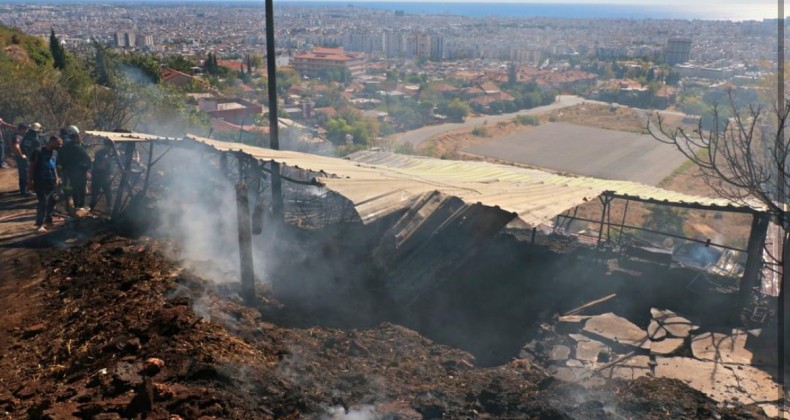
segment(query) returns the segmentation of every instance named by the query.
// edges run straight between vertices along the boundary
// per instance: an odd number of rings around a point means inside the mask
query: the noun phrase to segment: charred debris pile
[[[634,381],[611,379],[593,388],[557,380],[538,365],[521,358],[490,368],[478,367],[473,355],[438,343],[404,327],[385,322],[371,328],[342,329],[321,327],[287,328],[276,324],[268,314],[281,313],[284,304],[277,301],[271,289],[258,289],[259,307],[253,308],[227,297],[239,289],[230,285],[220,287],[164,257],[171,245],[147,237],[131,240],[109,234],[87,239],[49,259],[42,288],[46,291],[46,318],[13,333],[10,353],[0,359],[0,369],[8,373],[0,397],[0,409],[13,418],[74,418],[97,419],[128,418],[454,418],[479,416],[521,418],[761,418],[756,407],[722,408],[702,393],[689,388],[678,381],[645,376]]]

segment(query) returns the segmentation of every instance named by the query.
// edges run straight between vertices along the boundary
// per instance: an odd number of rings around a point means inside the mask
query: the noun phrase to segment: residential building
[[[315,77],[319,75],[322,71],[330,69],[347,69],[355,78],[365,73],[364,66],[365,61],[363,53],[352,52],[346,51],[342,48],[326,48],[316,47],[311,51],[295,54],[292,59],[292,64],[302,76]]]
[[[665,59],[668,65],[673,66],[673,65],[687,62],[690,58],[691,46],[691,40],[686,38],[673,38],[668,41],[665,53]]]

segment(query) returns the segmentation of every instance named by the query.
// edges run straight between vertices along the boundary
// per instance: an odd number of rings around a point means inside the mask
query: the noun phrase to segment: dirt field
[[[476,145],[488,142],[498,138],[516,134],[529,129],[528,126],[521,125],[512,120],[493,123],[482,124],[475,127],[469,127],[448,132],[428,139],[418,147],[417,152],[428,156],[455,159],[459,158],[480,160],[480,157],[466,156],[460,150]],[[556,122],[562,122],[591,127],[636,133],[646,133],[645,120],[646,115],[628,108],[620,107],[613,109],[605,105],[591,104],[581,104],[570,107],[552,111],[539,115],[538,118],[541,123]],[[674,124],[680,123],[679,117],[667,116],[667,124]],[[474,129],[485,127],[485,135],[476,135],[472,133]]]
[[[461,149],[466,153],[506,160],[552,170],[603,179],[625,180],[654,185],[658,183],[686,160],[685,156],[672,146],[658,142],[649,135],[564,123],[546,123],[478,145]]]

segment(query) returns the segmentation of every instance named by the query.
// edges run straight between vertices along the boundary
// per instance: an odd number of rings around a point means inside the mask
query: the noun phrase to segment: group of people
[[[111,188],[113,149],[111,140],[106,140],[92,158],[84,146],[79,128],[73,125],[61,130],[58,135],[51,135],[47,138],[42,132],[42,127],[39,123],[12,125],[0,119],[0,127],[16,128],[16,134],[5,142],[16,163],[19,181],[19,193],[23,196],[36,196],[38,201],[35,222],[37,231],[44,232],[52,225],[55,206],[62,196],[69,216],[75,216],[77,211],[93,211],[99,201],[99,197],[103,195],[107,208],[111,208]],[[91,196],[88,208],[85,205],[89,179]]]

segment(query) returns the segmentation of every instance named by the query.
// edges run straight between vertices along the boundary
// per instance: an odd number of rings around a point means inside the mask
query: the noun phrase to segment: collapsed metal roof
[[[764,211],[757,205],[747,205],[720,198],[711,198],[688,195],[632,182],[559,175],[544,171],[484,162],[444,160],[376,151],[358,152],[344,159],[290,151],[279,151],[238,143],[218,141],[187,134],[182,140],[135,133],[92,132],[87,134],[108,138],[116,142],[143,141],[172,142],[197,142],[220,152],[241,152],[261,161],[276,161],[283,165],[326,175],[315,178],[316,182],[345,197],[353,203],[363,222],[367,223],[410,207],[424,194],[436,191],[449,196],[457,197],[467,204],[479,204],[511,213],[530,225],[535,226],[548,222],[561,213],[605,194],[626,198],[712,210],[751,212]]]

